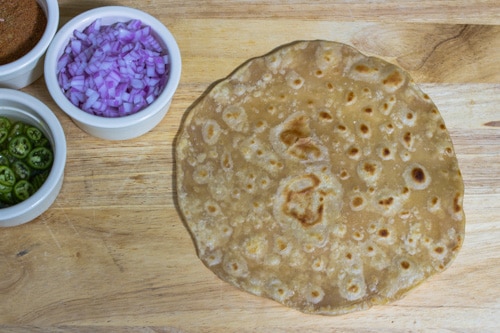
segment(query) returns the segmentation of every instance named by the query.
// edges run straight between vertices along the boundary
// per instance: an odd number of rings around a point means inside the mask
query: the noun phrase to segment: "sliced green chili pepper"
[[[5,129],[9,130],[10,129],[12,125],[11,121],[7,118],[2,116],[1,118],[0,116],[0,127],[1,129]]]
[[[38,147],[48,147],[50,148],[49,142],[47,138],[46,137],[42,137],[41,139],[35,142],[33,142],[33,146]]]
[[[0,193],[2,194],[7,193],[12,191],[12,186],[8,186],[6,185],[0,184]]]
[[[11,165],[10,164],[10,161],[6,154],[5,155],[3,151],[1,152],[0,153],[0,165],[7,166]]]
[[[9,136],[10,138],[11,139],[19,135],[21,135],[23,134],[26,127],[26,126],[24,123],[20,122],[15,122],[12,126],[10,130]]]
[[[0,166],[0,184],[8,186],[12,186],[15,184],[16,180],[15,174],[11,168],[7,166]]]
[[[12,190],[5,193],[0,192],[0,206],[7,207],[8,207],[14,204],[15,202],[14,198],[12,194]]]
[[[0,128],[0,144],[1,144],[6,141],[9,135],[9,130],[6,128]]]
[[[30,126],[28,125],[25,130],[25,133],[28,138],[31,142],[35,143],[41,140],[44,136],[42,132],[37,128],[33,126]]]
[[[15,196],[18,200],[23,201],[29,198],[35,191],[33,185],[26,180],[19,180],[14,186],[13,191]]]
[[[38,190],[45,182],[48,177],[49,173],[49,170],[47,170],[40,173],[39,173],[32,177],[31,182],[35,189]]]
[[[0,153],[5,158],[7,159],[9,163],[3,165],[9,165],[16,161],[17,159],[6,149]]]
[[[26,136],[22,135],[17,135],[10,140],[8,147],[10,153],[15,157],[21,159],[25,158],[30,152],[31,148],[31,144],[29,140]]]
[[[51,150],[45,147],[37,147],[29,152],[27,159],[28,165],[33,168],[39,170],[43,170],[48,169],[51,165],[53,161],[53,154]]]
[[[13,170],[16,177],[16,179],[24,179],[28,180],[30,178],[31,174],[31,169],[23,161],[19,160],[17,160],[11,165],[11,169]]]

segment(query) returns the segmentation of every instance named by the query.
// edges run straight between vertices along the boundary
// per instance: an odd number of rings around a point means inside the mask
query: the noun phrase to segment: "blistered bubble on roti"
[[[182,125],[176,144],[177,186],[178,203],[186,224],[192,234],[200,259],[220,278],[248,292],[273,299],[287,306],[307,313],[338,314],[363,309],[397,299],[430,276],[447,268],[456,256],[464,238],[463,183],[449,134],[435,105],[415,84],[406,72],[380,59],[365,56],[347,45],[323,41],[309,41],[285,45],[267,55],[248,61],[227,78],[217,83],[191,107]]]

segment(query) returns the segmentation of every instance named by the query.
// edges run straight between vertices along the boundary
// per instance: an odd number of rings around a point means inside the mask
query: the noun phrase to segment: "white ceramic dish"
[[[116,6],[94,8],[75,17],[63,26],[55,36],[52,43],[47,51],[45,62],[45,80],[50,94],[58,105],[81,129],[98,138],[113,140],[121,140],[134,138],[144,134],[154,128],[163,118],[169,109],[172,98],[179,84],[181,72],[181,56],[176,40],[166,27],[158,20],[152,16],[139,10],[128,7]],[[57,63],[75,30],[83,30],[99,17],[103,25],[109,25],[119,22],[127,22],[133,19],[140,19],[142,23],[150,26],[160,42],[166,48],[170,58],[170,71],[167,83],[161,94],[146,108],[134,114],[116,118],[109,118],[93,115],[83,111],[71,103],[63,93],[57,79]]]
[[[44,55],[58,29],[59,21],[59,8],[57,0],[37,0],[44,12],[47,18],[47,23],[46,28],[40,40],[31,51],[22,57],[8,64],[0,65],[0,88],[5,88],[20,89],[27,86],[36,80],[42,75],[44,67]]]
[[[59,193],[62,186],[66,161],[66,141],[63,129],[59,121],[50,109],[40,101],[34,97],[18,90],[8,89],[0,89],[0,116],[5,116],[14,120],[19,120],[37,127],[42,130],[50,142],[54,153],[54,159],[52,167],[48,177],[39,190],[26,200],[13,206],[0,209],[0,227],[16,226],[31,221],[43,213],[52,205]]]

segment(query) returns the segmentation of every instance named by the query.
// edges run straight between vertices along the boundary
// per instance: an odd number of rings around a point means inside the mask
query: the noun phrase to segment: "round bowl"
[[[172,98],[179,84],[181,72],[181,56],[176,40],[167,28],[158,20],[152,16],[139,10],[128,7],[116,6],[107,6],[89,10],[73,18],[61,28],[54,38],[46,54],[44,76],[50,94],[58,105],[73,121],[79,127],[86,132],[96,137],[111,140],[120,140],[131,139],[144,134],[154,128],[163,118],[169,109]],[[168,80],[163,90],[154,101],[145,108],[136,113],[121,117],[109,118],[95,115],[85,112],[73,104],[64,94],[58,82],[57,75],[57,63],[75,30],[82,31],[97,19],[101,19],[101,25],[109,25],[119,22],[127,22],[133,19],[140,19],[142,23],[151,27],[152,32],[169,55],[170,69]]]
[[[47,23],[46,28],[40,40],[31,51],[20,58],[8,64],[0,65],[0,88],[5,88],[20,89],[27,86],[36,80],[42,75],[44,68],[44,55],[58,29],[59,21],[59,8],[57,0],[37,0],[45,14],[47,19]]]
[[[0,227],[16,226],[31,221],[43,213],[52,205],[59,193],[62,186],[66,161],[66,141],[64,132],[60,123],[54,114],[47,106],[37,99],[21,91],[10,89],[0,89],[0,116],[5,116],[14,120],[18,120],[38,127],[45,135],[49,141],[53,150],[54,156],[53,164],[48,177],[40,188],[30,197],[24,201],[6,208],[0,208]]]

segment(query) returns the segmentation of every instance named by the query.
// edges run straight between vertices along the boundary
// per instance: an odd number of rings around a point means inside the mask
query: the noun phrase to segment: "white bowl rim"
[[[46,53],[44,74],[47,87],[53,98],[62,110],[75,120],[86,125],[106,129],[121,128],[144,120],[151,117],[172,99],[180,80],[181,72],[181,57],[179,48],[174,37],[164,24],[150,14],[134,8],[122,6],[104,6],[91,9],[76,16],[66,23],[56,34]],[[82,110],[71,103],[63,93],[59,85],[56,72],[57,62],[63,50],[66,46],[75,29],[83,29],[90,25],[96,18],[116,17],[120,20],[140,19],[145,24],[149,25],[152,29],[166,44],[171,64],[168,81],[161,94],[145,109],[130,115],[112,118],[93,115]]]
[[[30,197],[24,201],[12,206],[5,208],[1,208],[0,223],[14,219],[26,213],[46,200],[56,188],[60,180],[64,175],[64,171],[66,162],[66,141],[64,132],[62,126],[57,118],[49,108],[42,102],[36,98],[24,92],[7,88],[0,88],[0,100],[10,100],[26,106],[37,111],[37,117],[44,121],[50,130],[54,143],[54,159],[52,167],[48,177],[42,186]]]
[[[27,67],[35,60],[40,58],[48,48],[53,38],[57,31],[59,23],[59,6],[57,0],[46,0],[47,8],[46,19],[47,17],[47,24],[45,30],[37,44],[27,53],[25,55],[14,61],[6,64],[0,65],[0,78],[8,76]]]

